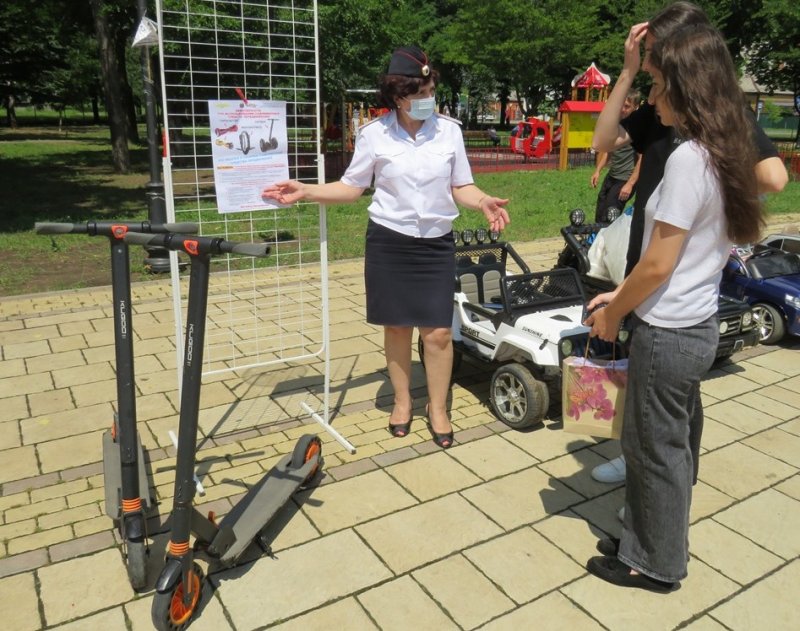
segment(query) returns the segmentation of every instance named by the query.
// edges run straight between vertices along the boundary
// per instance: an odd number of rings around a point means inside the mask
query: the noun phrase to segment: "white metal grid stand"
[[[197,223],[203,236],[218,236],[235,241],[269,242],[272,251],[266,260],[231,255],[212,260],[203,376],[273,365],[278,372],[263,380],[274,389],[287,363],[324,362],[322,399],[310,404],[291,395],[281,402],[269,393],[239,401],[234,407],[258,424],[295,418],[302,409],[353,454],[356,449],[331,427],[329,420],[330,356],[326,218],[325,206],[299,203],[291,207],[219,213],[211,151],[215,133],[210,127],[209,100],[285,101],[289,178],[313,182],[324,182],[324,164],[320,149],[317,7],[315,0],[157,0],[163,111],[166,142],[164,165],[168,220]],[[172,273],[178,366],[182,365],[182,326],[188,283],[173,264]],[[243,154],[249,152],[249,138],[239,137]],[[223,419],[228,426],[235,415],[226,410]]]

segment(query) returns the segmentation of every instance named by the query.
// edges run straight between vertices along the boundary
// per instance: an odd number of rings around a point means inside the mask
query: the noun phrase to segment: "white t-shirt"
[[[719,282],[732,245],[727,235],[727,224],[718,180],[708,160],[707,151],[695,141],[686,141],[676,148],[667,160],[663,178],[646,204],[644,234],[641,252],[643,257],[651,238],[655,221],[666,223],[688,231],[674,271],[668,279],[635,310],[635,314],[648,323],[666,328],[688,327],[701,322],[715,314],[718,308]]]
[[[359,188],[370,187],[374,176],[375,193],[368,209],[371,219],[380,225],[409,236],[429,238],[438,237],[450,232],[453,220],[459,215],[452,194],[452,188],[474,183],[458,122],[435,114],[425,121],[414,139],[398,124],[396,112],[391,112],[360,128],[357,138],[353,158],[341,180],[344,184]]]

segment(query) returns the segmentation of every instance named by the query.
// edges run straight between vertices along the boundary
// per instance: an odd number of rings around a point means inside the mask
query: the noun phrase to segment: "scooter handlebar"
[[[133,232],[127,232],[124,236],[124,242],[130,245],[141,245],[145,246],[150,245],[151,241],[160,239],[156,235]]]
[[[34,227],[37,234],[60,234],[81,233],[85,233],[87,229],[85,224],[62,223],[40,222],[36,222]]]
[[[90,222],[73,223],[35,222],[35,232],[39,234],[88,234],[92,236],[114,236],[118,238],[121,232],[120,227],[124,227],[123,231],[152,234],[173,233],[196,234],[199,230],[198,224],[190,222],[174,223],[161,223],[114,221],[103,221],[99,222],[89,221]]]
[[[271,247],[265,243],[243,243],[228,241],[218,237],[205,237],[189,236],[175,233],[157,234],[143,234],[129,231],[124,237],[124,241],[129,244],[163,247],[173,250],[186,252],[192,255],[202,254],[211,255],[230,253],[256,257],[264,257],[268,255]]]
[[[171,223],[161,224],[157,227],[162,227],[164,230],[153,230],[153,232],[161,232],[165,231],[173,233],[196,234],[199,228],[198,224],[190,222],[186,222],[184,223]]]
[[[270,246],[264,243],[237,243],[227,242],[233,244],[229,251],[232,253],[256,257],[263,257],[267,256],[270,250]]]

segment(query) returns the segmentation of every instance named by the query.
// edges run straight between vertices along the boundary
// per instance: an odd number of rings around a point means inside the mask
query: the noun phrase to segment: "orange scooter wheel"
[[[314,458],[317,457],[321,460],[322,445],[319,437],[312,435],[303,435],[298,441],[293,450],[290,465],[291,469],[299,469]],[[304,484],[310,481],[316,474],[319,469],[319,459],[317,465],[309,472],[304,481]]]
[[[159,631],[175,631],[184,628],[190,621],[200,602],[203,577],[203,570],[194,562],[190,575],[192,596],[188,604],[184,602],[185,585],[183,580],[178,582],[171,591],[163,593],[155,592],[151,613],[154,626]]]

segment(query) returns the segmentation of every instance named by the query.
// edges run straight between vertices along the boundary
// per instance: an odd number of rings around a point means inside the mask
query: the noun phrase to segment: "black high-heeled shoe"
[[[413,420],[413,415],[407,423],[393,424],[390,422],[388,426],[388,429],[392,436],[401,438],[407,436],[410,432],[410,427]]]
[[[448,449],[454,444],[454,435],[452,429],[450,432],[442,433],[436,432],[433,428],[428,409],[426,408],[427,427],[432,437],[433,442],[439,447],[443,449]]]

